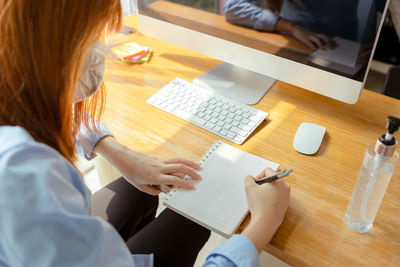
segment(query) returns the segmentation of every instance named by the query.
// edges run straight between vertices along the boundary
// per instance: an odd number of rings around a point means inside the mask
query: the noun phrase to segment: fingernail
[[[189,182],[186,183],[188,189],[195,189],[195,187],[193,183]]]

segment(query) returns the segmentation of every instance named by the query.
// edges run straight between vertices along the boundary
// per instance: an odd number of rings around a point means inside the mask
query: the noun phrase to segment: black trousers
[[[101,217],[114,226],[126,243],[128,247],[133,254],[154,254],[154,258],[155,266],[160,266],[189,267],[193,265],[199,252],[210,236],[210,231],[178,214],[169,209],[165,209],[156,219],[155,215],[158,205],[158,196],[152,196],[142,192],[137,189],[123,178],[121,177],[94,194],[92,197],[92,215]]]

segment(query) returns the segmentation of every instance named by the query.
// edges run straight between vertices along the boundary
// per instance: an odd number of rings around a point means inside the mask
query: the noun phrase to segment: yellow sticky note
[[[133,57],[144,52],[150,48],[146,47],[140,45],[136,43],[131,42],[129,43],[125,43],[121,45],[117,46],[111,48],[112,53],[113,53],[118,57],[125,60],[129,58]]]

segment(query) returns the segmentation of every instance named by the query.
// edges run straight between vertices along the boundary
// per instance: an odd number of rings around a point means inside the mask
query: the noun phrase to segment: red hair
[[[0,121],[2,125],[17,125],[22,127],[30,133],[36,141],[44,143],[59,151],[63,156],[71,162],[75,159],[75,135],[81,122],[90,125],[89,121],[100,115],[104,105],[104,99],[103,90],[99,90],[94,96],[73,106],[74,93],[83,63],[91,46],[106,33],[121,26],[121,9],[120,0],[0,0]]]

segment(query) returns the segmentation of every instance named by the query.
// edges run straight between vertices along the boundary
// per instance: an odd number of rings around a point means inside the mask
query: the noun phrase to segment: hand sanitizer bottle
[[[390,116],[387,118],[387,133],[379,137],[375,145],[372,145],[367,148],[361,169],[348,206],[344,219],[345,223],[354,231],[361,233],[368,232],[372,227],[374,220],[382,201],[387,188],[389,184],[397,162],[399,158],[399,156],[395,149],[398,144],[393,135],[394,132],[397,131],[400,125],[400,119]]]

